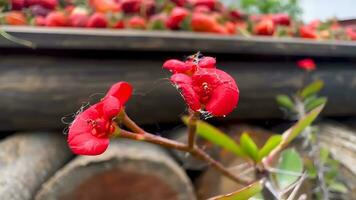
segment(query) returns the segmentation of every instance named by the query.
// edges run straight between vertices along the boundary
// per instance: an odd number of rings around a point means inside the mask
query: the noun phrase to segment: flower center
[[[203,82],[201,86],[200,95],[200,97],[201,103],[205,104],[206,103],[209,101],[211,92],[211,88],[210,88],[208,83],[207,82]]]
[[[112,122],[112,121],[101,118],[99,118],[95,120],[89,120],[87,121],[89,125],[90,125],[92,129],[91,130],[91,134],[96,137],[101,138],[109,137],[111,133],[112,134],[114,132],[115,128]]]

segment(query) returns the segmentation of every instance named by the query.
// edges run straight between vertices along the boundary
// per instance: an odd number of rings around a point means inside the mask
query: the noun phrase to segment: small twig
[[[146,133],[145,132],[142,128],[135,123],[126,113],[123,109],[122,114],[121,120],[122,120],[121,122],[129,129],[135,133],[142,134]]]
[[[296,196],[298,191],[306,177],[306,172],[304,172],[304,173],[301,177],[297,182],[297,184],[294,188],[292,192],[289,196],[287,200],[294,200]]]
[[[118,135],[120,137],[134,140],[143,141],[155,144],[161,145],[161,146],[186,152],[190,153],[190,154],[196,158],[206,162],[212,166],[215,169],[227,177],[236,182],[244,184],[249,184],[249,181],[243,179],[233,174],[229,171],[220,163],[212,158],[206,153],[204,151],[197,147],[190,148],[188,145],[158,136],[146,132],[143,134],[139,134],[131,132],[124,130],[120,130]]]

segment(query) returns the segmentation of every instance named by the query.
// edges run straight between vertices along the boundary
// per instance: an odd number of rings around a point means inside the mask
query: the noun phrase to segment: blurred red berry
[[[116,12],[120,10],[121,9],[120,4],[113,0],[90,0],[90,4],[96,12],[106,13],[107,12]]]
[[[25,15],[20,11],[10,11],[5,14],[5,18],[6,24],[11,25],[25,25],[27,24]]]
[[[36,5],[39,5],[40,1],[41,0],[25,0],[25,6],[28,7]]]
[[[193,30],[197,32],[214,32],[214,29],[217,24],[217,23],[214,18],[210,15],[205,14],[201,13],[193,13],[191,21],[191,25]]]
[[[46,17],[46,26],[54,27],[61,26],[66,26],[68,25],[68,21],[67,17],[63,12],[57,11],[51,11]]]
[[[39,5],[43,6],[43,7],[48,9],[53,10],[58,6],[58,0],[39,0]]]
[[[356,40],[356,29],[352,27],[347,27],[345,31],[346,31],[347,36],[352,40]]]
[[[112,27],[116,29],[124,29],[125,28],[125,24],[123,20],[119,20],[115,22]]]
[[[272,20],[275,24],[280,25],[289,26],[291,22],[290,16],[287,14],[279,13],[277,14],[272,14],[271,19],[272,17]]]
[[[11,0],[11,9],[14,10],[22,10],[25,6],[25,0]]]
[[[187,0],[172,0],[170,1],[174,3],[178,6],[183,7],[187,2]]]
[[[95,28],[106,28],[108,26],[108,22],[105,15],[102,13],[98,12],[93,14],[92,14],[89,18],[87,22],[86,27]]]
[[[301,26],[299,30],[300,37],[310,39],[317,39],[318,37],[317,31],[311,27],[307,26]]]
[[[255,25],[254,29],[254,33],[258,35],[262,35],[267,36],[273,35],[275,31],[275,25],[272,19],[266,18],[264,19],[263,19]]]
[[[195,6],[204,6],[208,7],[211,10],[213,10],[217,4],[218,0],[190,0],[191,3]]]
[[[170,29],[174,30],[175,29],[179,29],[180,25],[186,18],[189,14],[189,11],[187,9],[180,7],[175,7],[171,12],[168,17],[167,21],[166,22],[166,26]]]
[[[33,24],[36,26],[45,26],[46,25],[46,21],[45,17],[41,16],[36,16],[34,19]]]
[[[316,65],[314,61],[314,60],[308,58],[308,59],[299,60],[297,63],[298,67],[307,71],[312,71],[316,69]]]
[[[78,8],[80,9],[74,9],[69,16],[69,25],[75,27],[85,27],[87,25],[89,18],[88,12],[86,10],[82,9]]]
[[[147,24],[146,20],[140,16],[134,16],[132,17],[128,20],[126,25],[127,25],[128,28],[135,29],[145,29]]]

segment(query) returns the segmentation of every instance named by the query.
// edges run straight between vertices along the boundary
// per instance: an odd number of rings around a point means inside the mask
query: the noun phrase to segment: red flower
[[[170,70],[173,74],[170,80],[174,83],[181,93],[189,108],[195,111],[214,116],[224,116],[230,113],[237,105],[239,98],[239,90],[233,78],[225,72],[215,68],[216,60],[211,57],[204,57],[199,59],[190,59],[185,62],[174,60],[169,60],[164,63],[163,68]]]
[[[307,71],[312,71],[316,69],[316,65],[314,61],[311,59],[304,59],[297,62],[298,67]]]
[[[104,98],[99,102],[90,107],[86,110],[78,115],[76,117],[69,127],[68,140],[68,144],[71,149],[75,154],[84,155],[98,155],[103,153],[107,148],[109,144],[109,138],[115,130],[115,125],[113,120],[119,113],[124,105],[130,97],[132,93],[132,89],[131,85],[125,82],[120,82],[113,85],[108,92]]]
[[[275,24],[273,20],[268,18],[264,18],[266,19],[263,19],[255,25],[254,30],[255,34],[260,35],[269,36],[274,34],[276,28]]]

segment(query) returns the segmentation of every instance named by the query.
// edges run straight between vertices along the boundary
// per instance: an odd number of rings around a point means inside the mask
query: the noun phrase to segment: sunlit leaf
[[[322,105],[314,109],[310,112],[304,117],[298,121],[298,122],[285,132],[282,134],[283,139],[281,144],[285,147],[287,145],[296,137],[307,127],[311,125],[311,123],[315,120],[322,110],[324,106],[325,105]]]
[[[279,145],[282,140],[282,136],[280,135],[274,135],[272,136],[271,136],[260,150],[259,149],[258,156],[258,161],[260,161],[266,156],[275,148]]]
[[[282,107],[287,108],[289,110],[293,110],[294,108],[294,104],[292,100],[291,100],[289,96],[285,95],[277,95],[276,98],[276,100],[279,106],[280,105]]]
[[[240,138],[240,144],[242,149],[252,160],[257,161],[258,159],[258,148],[254,141],[252,139],[247,133],[243,133]]]
[[[344,184],[340,182],[335,181],[330,184],[329,185],[329,189],[334,192],[345,193],[349,192],[348,191],[348,189],[345,184]]]
[[[249,200],[264,200],[264,198],[261,192],[248,199]]]
[[[281,171],[280,173],[276,173],[275,177],[276,177],[277,184],[281,190],[285,189],[299,179],[298,173],[299,174],[301,174],[303,170],[303,163],[302,159],[296,150],[292,148],[293,149],[288,149],[283,151],[278,162],[277,168]]]
[[[203,138],[227,150],[239,156],[247,156],[243,151],[239,145],[230,137],[226,134],[215,127],[203,121],[199,120],[197,120],[197,134]],[[186,116],[182,117],[183,122],[187,125],[189,120],[189,116]]]
[[[247,200],[252,197],[261,192],[263,188],[263,181],[261,180],[256,182],[255,182],[237,191],[226,195],[222,195],[217,197],[210,198],[209,200]]]
[[[300,96],[303,98],[305,98],[318,92],[323,88],[324,84],[325,83],[321,80],[317,80],[313,82],[307,86],[300,92]]]
[[[305,105],[305,109],[308,111],[309,111],[321,105],[326,104],[327,100],[327,98],[325,97],[318,97],[320,98],[316,98],[310,101]]]

